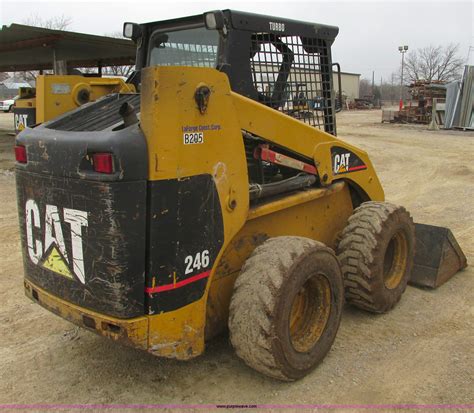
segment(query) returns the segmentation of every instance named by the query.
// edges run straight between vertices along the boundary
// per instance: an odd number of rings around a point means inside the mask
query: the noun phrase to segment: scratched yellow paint
[[[383,201],[384,197],[383,189],[367,153],[360,149],[343,141],[336,137],[277,111],[269,108],[257,102],[235,93],[231,92],[234,105],[239,117],[241,128],[301,154],[314,159],[320,177],[327,177],[321,184],[328,186],[334,182],[343,178],[334,173],[332,165],[331,147],[336,146],[348,149],[357,155],[367,166],[367,170],[362,170],[346,175],[343,179],[353,183],[364,191],[370,200]]]
[[[152,67],[142,70],[141,127],[146,137],[149,154],[149,180],[176,179],[206,173],[212,175],[219,195],[224,225],[224,243],[210,276],[205,294],[200,300],[175,311],[149,316],[148,347],[154,354],[182,359],[194,357],[204,350],[205,329],[208,337],[225,324],[234,279],[243,263],[257,244],[249,241],[253,235],[263,234],[267,236],[286,235],[301,235],[321,240],[331,246],[353,210],[348,187],[332,171],[330,148],[333,144],[350,149],[366,163],[368,169],[345,176],[363,189],[371,200],[384,200],[383,190],[366,153],[330,135],[231,91],[227,76],[213,69],[185,67]],[[325,186],[314,199],[309,199],[305,192],[293,197],[290,204],[284,199],[267,203],[260,211],[249,210],[248,175],[242,136],[242,129],[314,159],[321,175],[327,174]],[[217,125],[216,129],[206,130],[203,144],[183,145],[183,126]],[[206,112],[201,114],[194,99],[196,88],[203,85],[209,86],[211,94]],[[333,187],[339,181],[342,185]]]
[[[213,69],[185,67],[150,67],[142,70],[140,125],[147,140],[148,154],[149,180],[179,179],[193,175],[208,174],[213,176],[219,198],[224,226],[224,241],[209,278],[205,293],[201,299],[174,311],[126,320],[114,319],[73,306],[47,294],[42,295],[44,305],[53,308],[63,316],[80,324],[81,314],[86,313],[98,320],[107,320],[121,326],[124,330],[129,344],[146,349],[156,355],[181,359],[188,359],[203,353],[205,336],[210,337],[225,326],[233,284],[243,263],[257,245],[268,237],[282,235],[299,235],[319,240],[332,247],[352,211],[349,183],[359,187],[373,200],[384,200],[384,194],[374,169],[366,153],[330,135],[231,91],[227,76]],[[320,175],[326,177],[323,187],[281,197],[250,210],[247,165],[242,136],[242,129],[313,159]],[[349,149],[365,162],[367,169],[344,175],[344,179],[333,173],[330,149],[333,145]],[[204,134],[204,143],[195,145],[183,145],[183,131],[186,126],[211,126]],[[202,115],[193,97],[197,87],[204,84],[210,88],[211,93],[207,110]],[[99,334],[110,335],[106,330],[100,329]]]
[[[25,279],[24,283],[26,296],[38,303],[46,309],[79,326],[84,327],[83,317],[86,316],[95,321],[95,328],[90,330],[96,333],[139,349],[147,350],[148,326],[148,317],[144,316],[125,320],[107,316],[85,308],[72,304],[49,293]],[[110,323],[120,328],[117,331],[106,328]],[[37,292],[33,297],[33,290]]]
[[[239,120],[232,100],[227,76],[213,69],[184,67],[153,67],[142,70],[141,127],[146,137],[149,155],[149,180],[176,179],[206,173],[212,175],[219,195],[224,225],[224,248],[234,236],[243,226],[247,218],[249,205],[248,180],[245,153]],[[207,291],[201,299],[178,310],[150,316],[149,331],[149,349],[156,355],[186,359],[200,354],[204,349],[204,330],[206,322],[206,313]],[[183,128],[191,125],[216,125],[214,129],[205,130],[203,144],[191,145],[183,145]],[[194,99],[196,88],[205,84],[211,89],[211,95],[206,113],[201,114]],[[234,199],[237,203],[231,208]]]
[[[350,195],[347,185],[343,182],[339,182],[326,189],[314,189],[295,194],[251,209],[249,213],[249,218],[243,227],[226,248],[217,268],[209,293],[207,305],[207,318],[206,335],[210,337],[220,332],[227,324],[228,310],[234,283],[243,264],[256,247],[266,239],[272,237],[289,235],[306,237],[320,241],[335,249],[336,238],[346,225],[348,217],[352,214],[352,207]]]

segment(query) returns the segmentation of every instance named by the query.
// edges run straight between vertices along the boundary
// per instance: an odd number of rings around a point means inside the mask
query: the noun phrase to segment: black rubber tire
[[[344,300],[342,273],[339,263],[334,251],[319,242],[307,238],[291,236],[283,236],[269,239],[255,249],[244,265],[236,281],[230,305],[229,318],[230,339],[237,354],[247,365],[268,376],[285,381],[292,381],[303,377],[321,362],[333,344],[340,322]],[[302,291],[309,297],[313,297],[313,283],[316,279],[327,287],[323,290],[326,298],[318,301],[308,298],[309,314],[324,314],[324,322],[318,320],[317,335],[301,336],[309,343],[307,350],[295,350],[290,331],[290,318],[293,314],[293,305],[295,297]],[[305,328],[313,328],[311,322]],[[309,320],[314,320],[314,316],[308,316]],[[322,305],[325,300],[330,305]],[[305,307],[304,316],[308,315]]]
[[[378,313],[385,313],[394,307],[399,301],[407,286],[413,264],[415,244],[415,231],[413,221],[410,215],[403,207],[384,202],[365,202],[355,209],[349,220],[348,224],[343,231],[337,250],[342,267],[344,279],[345,298],[348,303],[368,311]]]

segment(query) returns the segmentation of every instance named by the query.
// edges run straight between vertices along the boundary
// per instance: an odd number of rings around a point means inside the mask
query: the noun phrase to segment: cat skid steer
[[[22,133],[16,138],[16,177],[27,295],[45,308],[82,327],[159,356],[188,360],[203,353],[205,342],[228,327],[232,343],[239,357],[259,372],[281,380],[295,380],[308,374],[328,353],[339,326],[344,300],[372,312],[386,312],[398,302],[410,278],[415,252],[415,225],[405,208],[384,202],[384,193],[367,153],[337,138],[332,77],[331,46],[339,30],[335,27],[226,10],[186,18],[143,24],[124,24],[124,34],[137,42],[137,74],[130,80],[140,93],[110,95]],[[285,113],[292,95],[287,92],[288,83],[304,83],[306,99],[321,102],[305,109],[313,114],[298,120]],[[465,265],[463,259],[454,260],[460,248],[453,252],[452,272]],[[437,271],[444,266],[442,259],[430,263]]]

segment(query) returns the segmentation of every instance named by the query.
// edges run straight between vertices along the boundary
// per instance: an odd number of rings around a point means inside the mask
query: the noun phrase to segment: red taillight
[[[112,174],[114,171],[113,162],[113,158],[112,154],[108,153],[97,153],[93,154],[93,162],[94,170],[97,172],[101,173]]]
[[[14,148],[16,161],[20,163],[27,163],[27,154],[26,149],[24,146],[16,145]]]

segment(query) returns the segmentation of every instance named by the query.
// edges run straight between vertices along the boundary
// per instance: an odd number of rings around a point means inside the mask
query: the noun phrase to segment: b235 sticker
[[[338,175],[367,169],[367,167],[363,161],[354,153],[346,148],[335,146],[331,148],[332,167],[334,175]]]

